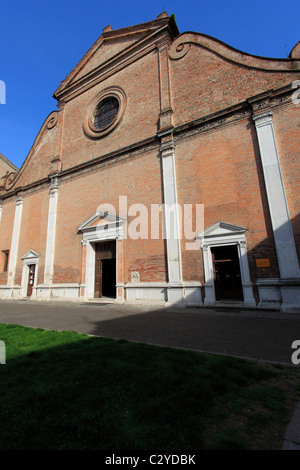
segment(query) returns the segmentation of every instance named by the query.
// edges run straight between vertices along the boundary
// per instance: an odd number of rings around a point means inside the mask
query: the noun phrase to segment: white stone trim
[[[32,298],[36,298],[36,289],[38,276],[39,254],[33,251],[34,250],[29,250],[22,258],[23,264],[22,275],[21,286],[21,290],[20,294],[22,298],[27,296],[28,283],[29,273],[29,266],[34,264],[35,266],[35,272],[34,283],[33,287]]]
[[[276,278],[267,278],[269,279],[263,278],[265,279],[258,279],[256,283],[259,295],[259,300],[258,308],[267,309],[280,309],[281,304],[282,300],[280,285],[280,279]]]
[[[170,297],[170,292],[173,292],[174,288],[176,296],[177,294],[178,285],[176,284],[173,286],[166,282],[134,282],[125,284],[126,298],[126,303],[160,303],[166,305],[168,304]],[[202,305],[201,290],[201,283],[196,281],[191,281],[182,283],[178,304],[182,306],[182,295],[183,297],[184,305],[196,306]],[[173,303],[176,304],[176,298]]]
[[[162,174],[163,174],[164,212],[164,217],[167,253],[168,278],[169,282],[168,299],[168,303],[183,302],[184,292],[183,294],[182,277],[181,242],[180,230],[176,181],[175,156],[175,149],[173,141],[161,144]]]
[[[58,181],[56,177],[51,177],[51,183],[49,193],[49,200],[48,223],[47,231],[46,252],[45,260],[44,279],[44,284],[48,285],[52,284],[53,279],[54,259],[55,242],[56,228],[57,210],[58,192]]]
[[[17,299],[21,298],[21,286],[17,285],[11,286],[13,285],[0,285],[0,298],[7,299]]]
[[[281,294],[282,298],[281,311],[289,313],[300,313],[300,279],[286,279],[281,281],[282,285],[281,286]]]
[[[123,227],[125,220],[119,218],[108,214],[107,217],[107,224],[89,225],[95,222],[99,217],[99,219],[105,214],[101,212],[97,212],[83,223],[79,226],[78,230],[82,232],[83,236],[82,240],[82,244],[86,244],[86,270],[85,291],[84,298],[89,299],[94,299],[95,267],[95,243],[103,241],[116,241],[116,285],[118,285],[118,246],[117,239],[123,239]],[[121,302],[121,299],[117,300]]]
[[[19,197],[16,201],[15,215],[14,220],[13,232],[12,237],[11,248],[9,254],[9,258],[8,275],[7,284],[12,287],[14,284],[16,266],[18,250],[20,233],[21,221],[22,216],[23,200]]]
[[[250,279],[250,275],[247,255],[246,238],[245,233],[247,229],[244,228],[225,223],[220,221],[196,237],[202,240],[203,259],[204,265],[205,287],[205,292],[204,305],[216,305],[215,288],[214,283],[213,266],[211,248],[214,247],[236,245],[239,259],[242,286],[244,299],[243,305],[249,307],[256,307],[256,303],[253,294],[252,284]]]
[[[281,278],[300,278],[300,273],[298,259],[294,239],[289,213],[284,184],[281,170],[274,129],[273,125],[272,112],[266,112],[252,117],[255,123],[263,171],[269,207],[275,243]]]

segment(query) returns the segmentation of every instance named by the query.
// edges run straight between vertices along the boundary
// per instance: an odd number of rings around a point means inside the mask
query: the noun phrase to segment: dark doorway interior
[[[230,245],[228,246],[212,247],[211,249],[213,261],[216,300],[243,300],[243,294],[240,267],[238,256],[237,247],[236,245]]]
[[[105,297],[109,297],[116,298],[116,241],[109,241],[95,244],[95,298]]]
[[[116,296],[116,259],[103,259],[102,262],[102,295],[106,297],[111,297],[115,298]]]

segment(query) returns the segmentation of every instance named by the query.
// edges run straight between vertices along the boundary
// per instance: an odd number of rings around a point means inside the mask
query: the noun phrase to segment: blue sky
[[[204,33],[223,41],[233,47],[251,54],[268,57],[286,58],[292,48],[300,39],[300,0],[209,0],[172,0],[152,0],[148,2],[133,0],[123,1],[87,0],[0,0],[1,37],[0,58],[0,80],[6,83],[6,104],[0,104],[0,152],[20,168],[29,152],[36,136],[49,113],[57,108],[52,95],[63,80],[102,33],[102,29],[109,24],[115,29],[153,20],[165,9],[169,15],[174,13],[180,33],[187,31],[194,31]]]

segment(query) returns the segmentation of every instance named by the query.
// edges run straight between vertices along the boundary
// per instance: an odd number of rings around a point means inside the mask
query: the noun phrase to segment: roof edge
[[[97,47],[105,40],[112,39],[112,38],[128,34],[132,34],[139,31],[147,31],[147,29],[155,29],[168,28],[172,42],[179,34],[179,33],[174,14],[168,16],[166,12],[161,13],[163,14],[158,15],[157,19],[142,23],[113,30],[110,25],[109,25],[104,28],[102,33],[85,54],[60,84],[53,94],[52,97],[59,101],[59,96],[64,89],[68,87],[68,83],[72,80],[72,76],[76,74],[78,71],[94,52]]]
[[[0,152],[0,159],[1,159],[12,168],[12,170],[18,171],[20,169],[15,165],[8,159],[2,154]]]

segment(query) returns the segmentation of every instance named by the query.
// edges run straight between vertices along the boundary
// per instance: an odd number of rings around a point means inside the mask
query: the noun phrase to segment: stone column
[[[18,250],[20,233],[21,222],[23,205],[23,201],[21,197],[18,197],[16,201],[15,215],[14,220],[12,239],[9,257],[8,275],[7,284],[11,286],[14,284],[16,267]]]
[[[281,279],[282,310],[291,310],[300,305],[300,273],[298,259],[293,234],[283,180],[273,124],[272,113],[270,110],[253,116],[256,128],[267,195],[274,237]]]

